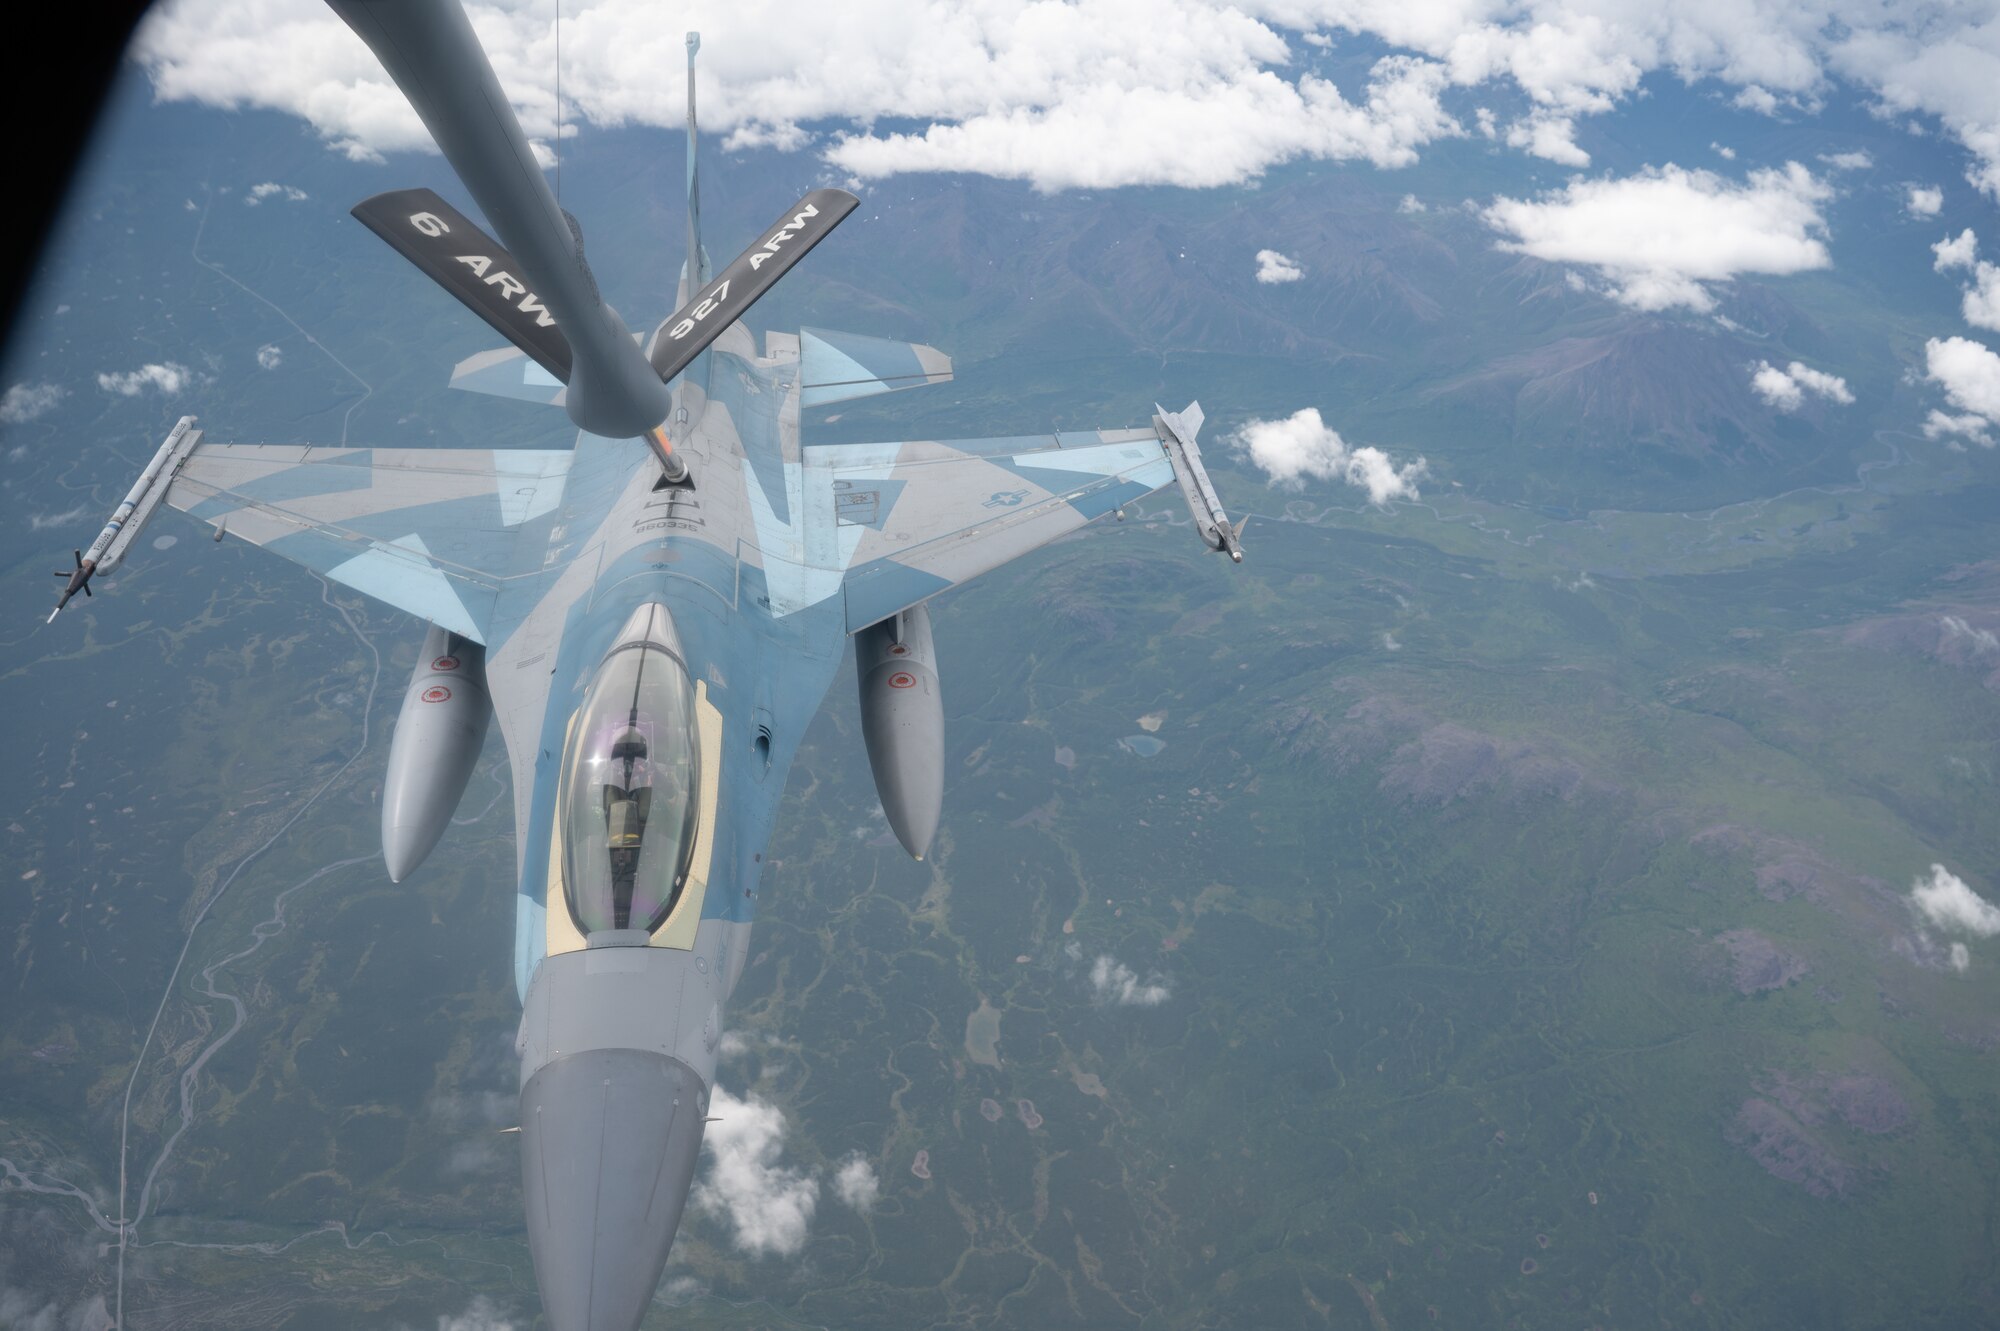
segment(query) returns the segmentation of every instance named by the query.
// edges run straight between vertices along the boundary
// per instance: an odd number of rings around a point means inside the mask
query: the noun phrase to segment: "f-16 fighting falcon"
[[[889,823],[908,852],[922,859],[938,825],[943,775],[942,705],[928,599],[1176,482],[1206,543],[1240,561],[1239,538],[1209,483],[1196,443],[1200,410],[1158,411],[1144,428],[965,440],[812,446],[801,439],[801,408],[947,381],[952,363],[931,347],[829,331],[766,332],[760,345],[738,319],[859,202],[839,189],[814,189],[717,274],[701,246],[690,34],[686,260],[676,310],[641,342],[599,296],[576,220],[558,206],[457,0],[329,0],[405,93],[498,239],[426,189],[391,192],[358,204],[354,214],[510,341],[456,367],[455,386],[563,409],[579,432],[573,446],[543,451],[220,445],[183,417],[67,580],[62,603],[119,563],[162,502],[429,623],[392,742],[381,817],[387,873],[400,882],[435,848],[469,780],[492,714],[510,759],[516,823],[521,1148],[529,1241],[549,1324],[557,1331],[636,1328],[655,1293],[698,1162],[727,1000],[745,964],[764,851],[796,747],[853,639],[867,750]]]

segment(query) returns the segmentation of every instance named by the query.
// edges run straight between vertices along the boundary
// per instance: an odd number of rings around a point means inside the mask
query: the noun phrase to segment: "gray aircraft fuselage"
[[[684,1209],[700,1151],[728,1000],[744,969],[766,847],[797,746],[854,638],[865,739],[889,826],[919,860],[938,825],[944,722],[927,602],[941,593],[1177,482],[1206,544],[1241,560],[1240,544],[1200,461],[1200,408],[1155,413],[1148,427],[1031,436],[813,446],[802,441],[802,408],[949,380],[950,360],[932,347],[811,329],[754,339],[741,320],[751,304],[857,205],[843,190],[813,190],[713,277],[701,246],[690,90],[688,242],[679,308],[640,346],[602,299],[583,255],[581,228],[557,206],[456,0],[328,0],[382,58],[495,228],[500,242],[427,189],[376,195],[354,213],[514,344],[460,364],[457,386],[563,409],[582,430],[571,448],[543,450],[350,448],[211,444],[183,417],[67,579],[58,609],[121,561],[163,502],[430,623],[392,743],[383,812],[385,862],[393,879],[415,870],[445,831],[492,715],[507,750],[514,792],[522,1164],[528,1237],[553,1331],[634,1331],[649,1307]]]

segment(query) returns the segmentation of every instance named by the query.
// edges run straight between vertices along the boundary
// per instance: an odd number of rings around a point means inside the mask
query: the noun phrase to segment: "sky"
[[[1159,185],[1197,190],[1241,186],[1284,164],[1321,161],[1394,172],[1447,140],[1476,139],[1562,180],[1534,194],[1487,200],[1480,215],[1500,247],[1566,267],[1572,282],[1638,311],[1712,314],[1721,287],[1739,276],[1780,277],[1833,266],[1826,209],[1846,179],[1879,167],[1863,152],[1740,166],[1727,144],[1676,144],[1673,156],[1618,173],[1593,165],[1594,125],[1609,116],[1645,117],[1654,90],[1670,84],[1779,125],[1809,125],[1831,105],[1859,106],[1903,132],[1955,146],[1958,178],[1901,181],[1907,215],[1921,222],[1953,202],[2000,201],[2000,7],[1913,0],[1703,0],[1663,5],[1654,0],[981,0],[856,0],[838,5],[699,0],[664,11],[650,0],[563,0],[559,38],[556,0],[469,4],[474,25],[545,165],[555,143],[610,126],[680,127],[686,110],[684,30],[703,32],[701,118],[730,151],[759,146],[817,155],[830,182],[861,186],[912,173],[966,173],[1024,182],[1040,192]],[[163,101],[274,109],[304,119],[333,152],[364,159],[431,148],[419,121],[361,43],[317,0],[167,0],[143,23],[133,51]],[[1925,373],[1938,400],[1922,427],[1932,439],[1991,447],[2000,431],[2000,356],[1983,342],[1944,330],[1925,347]],[[1414,492],[1364,457],[1358,471],[1338,436],[1301,420],[1274,423],[1261,444],[1284,482],[1315,475],[1366,485],[1376,500]],[[1962,285],[1967,324],[2000,332],[2000,266],[1979,257],[1979,237],[1938,230],[1935,271]],[[1782,413],[1848,393],[1811,365],[1751,366],[1756,392]],[[1255,280],[1275,287],[1309,277],[1292,255],[1260,251]]]

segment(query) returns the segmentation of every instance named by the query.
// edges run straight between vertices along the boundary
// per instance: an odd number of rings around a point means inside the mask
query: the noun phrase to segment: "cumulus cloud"
[[[1962,317],[1973,326],[2000,331],[2000,266],[1977,259],[1977,238],[1972,229],[1967,228],[1955,237],[1947,236],[1931,246],[1934,257],[1934,270],[1943,273],[1964,269],[1970,273],[1970,284],[1963,289]]]
[[[1376,62],[1361,100],[1351,102],[1335,84],[1306,72],[1294,84],[1256,67],[1246,43],[1233,66],[1200,70],[1230,55],[1228,45],[1175,51],[1172,83],[1160,85],[1145,53],[1157,37],[1150,34],[1136,50],[1106,61],[1047,104],[980,110],[913,132],[838,134],[822,154],[834,166],[866,180],[913,172],[967,172],[1026,181],[1043,190],[1153,184],[1206,187],[1238,183],[1281,163],[1302,158],[1336,161],[1363,160],[1384,168],[1412,165],[1421,146],[1463,131],[1438,100],[1445,87],[1444,71],[1435,63],[1399,55]],[[1037,57],[1060,67],[1073,67],[1075,57],[1042,50]],[[1150,11],[1144,23],[1122,29],[1127,41],[1154,22]],[[1196,41],[1205,21],[1174,37]],[[1062,13],[1084,16],[1097,7],[1063,7]],[[1230,10],[1211,19],[1249,22]]]
[[[1905,209],[1910,216],[1920,218],[1934,217],[1941,211],[1943,200],[1942,188],[1911,185],[1907,189]]]
[[[1962,639],[1969,640],[1975,653],[1987,653],[2000,652],[2000,635],[1990,630],[1979,629],[1961,617],[1946,614],[1941,617],[1941,626],[1947,639]]]
[[[1709,146],[1711,150],[1726,160],[1733,161],[1737,155],[1735,150],[1712,140]]]
[[[713,1157],[710,1170],[691,1193],[697,1206],[721,1218],[730,1228],[736,1246],[751,1254],[794,1255],[803,1248],[818,1200],[818,1182],[805,1172],[780,1164],[786,1125],[781,1110],[753,1094],[741,1100],[717,1086],[710,1112],[718,1121],[709,1124],[703,1149]]]
[[[281,348],[274,344],[266,344],[259,347],[256,353],[256,360],[261,369],[272,370],[278,368],[282,362],[283,356]]]
[[[483,1294],[475,1297],[465,1310],[455,1315],[440,1315],[437,1319],[437,1331],[514,1331],[518,1324],[512,1317],[503,1315],[497,1306]]]
[[[1163,981],[1153,980],[1142,983],[1133,970],[1106,954],[1097,958],[1090,973],[1092,989],[1099,1001],[1118,1006],[1157,1006],[1170,998],[1170,989]]]
[[[1574,142],[1575,125],[1570,116],[1546,113],[1533,115],[1509,127],[1506,137],[1508,145],[1562,165],[1578,168],[1588,167],[1591,157]]]
[[[1278,251],[1266,249],[1258,251],[1255,257],[1257,263],[1256,280],[1263,284],[1276,284],[1294,282],[1302,278],[1304,270],[1292,260]]]
[[[1831,195],[1829,189],[1795,161],[1778,170],[1753,171],[1744,184],[1735,184],[1711,172],[1669,165],[1627,177],[1575,181],[1534,201],[1499,198],[1481,214],[1488,225],[1505,236],[1501,248],[1549,261],[1590,266],[1611,280],[1614,298],[1642,311],[1681,307],[1707,312],[1715,302],[1705,284],[1726,281],[1741,273],[1786,274],[1829,266],[1819,205]]]
[[[836,1197],[850,1208],[865,1214],[873,1208],[880,1196],[880,1181],[870,1161],[863,1155],[857,1153],[845,1159],[836,1172],[833,1185]]]
[[[1421,214],[1427,211],[1427,206],[1413,194],[1405,194],[1400,200],[1398,206],[1398,212],[1407,215]]]
[[[1855,401],[1844,378],[1815,370],[1796,360],[1783,369],[1760,360],[1752,368],[1752,389],[1779,412],[1788,413],[1798,410],[1809,393],[1844,405]]]
[[[1932,408],[1922,426],[1922,432],[1927,439],[1935,440],[1942,439],[1952,440],[1963,438],[1990,448],[1993,442],[1990,432],[1991,423],[1977,414],[1953,414]],[[1959,447],[1953,442],[1952,447]]]
[[[278,198],[289,201],[304,201],[309,197],[305,190],[275,182],[264,182],[253,186],[244,194],[243,201],[248,206],[257,206],[267,199]]]
[[[695,6],[686,22],[708,35],[703,116],[737,148],[758,144],[817,149],[839,168],[864,178],[911,170],[980,171],[1033,181],[1039,186],[1235,182],[1282,161],[1312,157],[1396,164],[1457,126],[1439,96],[1499,94],[1526,107],[1505,135],[1518,148],[1570,166],[1589,160],[1575,140],[1576,123],[1638,97],[1649,73],[1714,87],[1743,107],[1767,115],[1811,112],[1835,85],[1851,86],[1889,112],[1932,118],[1972,156],[1970,180],[2000,198],[2000,33],[1982,7],[1945,0],[1829,0],[1817,5],[1635,5],[1626,0],[1453,0],[1397,5],[1374,0],[1158,0],[1141,8],[1128,0],[989,0],[975,7],[888,0],[800,8],[774,0]],[[357,158],[428,145],[416,118],[346,27],[303,0],[174,0],[148,16],[135,47],[161,98],[280,109],[309,119],[329,144]],[[679,23],[662,23],[651,0],[571,0],[561,34],[568,124],[679,126],[684,107]],[[542,0],[486,0],[471,15],[532,140],[554,140],[554,13]],[[1371,37],[1392,52],[1360,88],[1338,90],[1296,60],[1341,32]],[[916,122],[919,130],[875,133],[876,122]],[[1478,107],[1479,132],[1497,134],[1496,116]]]
[[[1277,485],[1298,489],[1307,477],[1341,481],[1367,490],[1371,502],[1380,505],[1394,498],[1418,498],[1416,482],[1427,474],[1427,462],[1422,457],[1399,467],[1381,450],[1372,446],[1350,447],[1335,430],[1325,424],[1317,408],[1305,408],[1282,420],[1251,419],[1235,436],[1235,442]]]
[[[815,147],[839,168],[861,177],[913,170],[984,171],[1040,186],[1235,182],[1282,161],[1313,157],[1395,164],[1457,126],[1439,95],[1501,96],[1526,108],[1505,133],[1518,148],[1570,166],[1589,160],[1575,140],[1576,122],[1630,102],[1654,73],[1714,88],[1762,115],[1812,112],[1835,85],[1850,86],[1889,112],[1932,118],[1972,156],[1972,181],[2000,197],[2000,34],[1982,7],[1945,0],[1829,0],[1817,5],[1635,5],[1626,0],[1448,0],[1407,5],[1370,0],[1158,0],[1141,8],[1128,0],[989,0],[974,7],[887,0],[799,8],[776,0],[695,6],[686,22],[708,35],[703,115],[732,146]],[[309,119],[328,143],[356,158],[427,145],[417,119],[344,25],[302,0],[174,0],[147,17],[135,48],[162,98],[280,109]],[[679,23],[662,23],[651,0],[571,0],[561,34],[568,124],[679,126],[684,102]],[[554,140],[554,13],[543,0],[486,0],[471,15],[532,141]],[[1336,89],[1297,60],[1343,32],[1371,38],[1392,52],[1360,88]],[[1479,133],[1499,132],[1490,108],[1478,107]],[[874,132],[876,122],[916,122],[916,131]]]
[[[1030,181],[1044,189],[1143,183],[1206,185],[1238,182],[1284,161],[1309,158],[1405,165],[1423,144],[1459,129],[1437,100],[1448,82],[1439,63],[1405,54],[1386,57],[1362,82],[1345,88],[1292,66],[1292,48],[1278,26],[1209,0],[1162,0],[1140,12],[1116,0],[1057,5],[1016,0],[964,9],[900,0],[803,9],[774,0],[752,0],[690,14],[705,34],[703,120],[725,134],[725,147],[815,148],[838,169],[869,179],[910,171],[971,171]],[[273,107],[308,118],[331,145],[355,159],[429,145],[420,124],[358,40],[330,15],[284,1],[182,0],[147,19],[136,49],[163,99]],[[680,126],[686,105],[680,23],[662,24],[656,7],[641,0],[581,0],[565,9],[561,47],[567,124]],[[552,141],[556,130],[554,13],[544,4],[511,1],[473,7],[472,19],[531,141]],[[877,132],[878,121],[916,122],[920,128]]]
[[[56,406],[64,395],[62,388],[48,381],[11,385],[0,398],[0,424],[15,425],[25,423],[45,414]]]
[[[2000,265],[1980,261],[1974,264],[1972,283],[1964,289],[1961,309],[1962,317],[1973,326],[1991,330],[2000,330]]]
[[[1976,236],[1972,229],[1966,228],[1956,237],[1945,237],[1931,247],[1934,254],[1934,271],[1945,272],[1960,268],[1971,268],[1975,262],[1977,245]]]
[[[1985,430],[2000,422],[2000,357],[1979,342],[1955,336],[1926,341],[1926,379],[1942,388],[1955,413],[1932,410],[1925,426],[1925,433],[1934,439],[1943,434],[1960,434],[1991,447],[1991,439]]]
[[[1750,84],[1741,89],[1733,100],[1733,104],[1741,109],[1752,111],[1767,116],[1775,116],[1781,108],[1781,102],[1775,94],[1757,84]]]
[[[1909,899],[1912,908],[1926,921],[1938,929],[1965,933],[1984,938],[2000,934],[2000,908],[1987,901],[1941,864],[1932,864],[1929,879],[1919,877],[1914,881]]]
[[[1818,160],[1834,171],[1847,171],[1864,170],[1873,167],[1873,158],[1868,152],[1857,150],[1838,153],[1818,155]]]
[[[100,389],[133,398],[150,388],[168,395],[179,393],[193,381],[193,374],[188,368],[175,362],[145,364],[135,371],[120,373],[99,373],[96,378]]]

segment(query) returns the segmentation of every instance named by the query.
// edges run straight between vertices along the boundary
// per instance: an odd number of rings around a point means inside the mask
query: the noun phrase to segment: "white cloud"
[[[1413,194],[1405,194],[1398,203],[1398,212],[1407,215],[1421,214],[1427,211],[1427,206]]]
[[[1907,190],[1905,209],[1910,216],[1920,218],[1934,217],[1941,211],[1943,200],[1942,188],[1911,185]]]
[[[11,385],[0,398],[0,424],[14,425],[24,423],[45,414],[56,406],[64,395],[64,389],[48,381]]]
[[[1958,268],[1970,268],[1975,263],[1977,243],[1975,234],[1972,229],[1966,228],[1956,237],[1947,237],[1931,246],[1934,256],[1934,271],[1943,272]]]
[[[1720,156],[1725,160],[1734,161],[1737,155],[1735,150],[1712,140],[1709,146],[1711,150]]]
[[[1481,214],[1490,227],[1510,237],[1501,248],[1554,262],[1580,264],[1597,269],[1612,282],[1614,299],[1644,311],[1683,307],[1706,312],[1715,302],[1704,284],[1729,280],[1740,273],[1789,274],[1830,265],[1819,207],[1831,191],[1795,161],[1778,170],[1758,170],[1739,186],[1705,170],[1686,170],[1672,164],[1624,178],[1579,179],[1534,201],[1499,198]]]
[[[1342,481],[1368,490],[1370,501],[1380,506],[1393,498],[1418,498],[1416,482],[1427,473],[1427,463],[1422,457],[1398,468],[1382,450],[1371,446],[1351,447],[1323,420],[1317,408],[1304,408],[1281,420],[1252,419],[1235,435],[1235,441],[1276,484],[1298,489],[1306,477]]]
[[[880,1181],[870,1161],[857,1152],[845,1160],[836,1171],[833,1187],[836,1197],[850,1208],[865,1214],[873,1208],[880,1196]]]
[[[1845,405],[1853,402],[1854,398],[1843,378],[1813,369],[1798,361],[1792,361],[1784,370],[1760,360],[1752,368],[1752,389],[1779,412],[1789,413],[1800,409],[1808,393]]]
[[[440,1315],[437,1319],[437,1331],[515,1331],[517,1324],[511,1317],[503,1316],[495,1304],[483,1294],[475,1297],[464,1311],[455,1315]]]
[[[781,1110],[753,1094],[740,1100],[719,1086],[714,1089],[711,1113],[718,1121],[708,1124],[703,1146],[714,1158],[710,1169],[691,1194],[697,1206],[723,1219],[730,1226],[736,1246],[752,1254],[794,1255],[803,1248],[817,1203],[818,1182],[801,1170],[779,1165],[786,1125]]]
[[[1973,229],[1967,228],[1955,237],[1946,237],[1932,245],[1935,271],[1942,273],[1963,269],[1971,274],[1971,283],[1963,289],[1961,316],[1972,326],[2000,331],[2000,265],[1977,260],[1977,240]]]
[[[99,373],[96,378],[100,389],[129,397],[135,397],[151,387],[167,395],[179,393],[193,381],[192,372],[186,367],[174,362],[148,363],[133,371],[121,373]]]
[[[2000,265],[1979,261],[1974,266],[1972,284],[1964,289],[1961,310],[1963,319],[1973,326],[1991,330],[2000,330]]]
[[[1463,132],[1438,101],[1446,82],[1440,65],[1398,55],[1376,63],[1362,100],[1350,102],[1336,85],[1308,72],[1290,84],[1251,61],[1197,73],[1230,53],[1226,48],[1177,50],[1172,86],[1157,85],[1142,41],[1139,49],[1110,60],[1048,104],[977,110],[916,132],[838,134],[822,154],[834,166],[866,180],[910,172],[966,172],[1027,181],[1042,190],[1152,184],[1207,187],[1239,183],[1283,162],[1304,158],[1335,161],[1363,160],[1384,168],[1413,164],[1422,145]],[[1036,57],[1067,68],[1075,59],[1046,50]],[[1125,36],[1156,26],[1151,12]],[[1192,40],[1206,22],[1174,36]],[[1082,16],[1092,11],[1064,6],[1060,12]],[[1140,82],[1119,81],[1118,71],[1129,71]]]
[[[1170,989],[1163,981],[1155,980],[1142,983],[1134,971],[1108,955],[1100,955],[1094,963],[1090,975],[1091,985],[1099,1001],[1121,1006],[1157,1006],[1170,998]]]
[[[1933,408],[1928,414],[1922,428],[1925,437],[1934,440],[1945,438],[1963,438],[1987,447],[1993,446],[1993,440],[1989,431],[1992,423],[1977,414],[1953,415]]]
[[[1873,159],[1869,152],[1858,150],[1829,154],[1818,154],[1818,160],[1834,171],[1864,170],[1873,167]]]
[[[1975,652],[1980,653],[2000,652],[2000,635],[1990,630],[1978,629],[1959,616],[1945,615],[1941,617],[1941,627],[1948,639],[1964,638],[1970,641]]]
[[[1949,951],[1949,961],[1954,970],[1963,973],[1969,968],[1970,960],[1970,951],[1968,945],[1959,941],[1955,941],[1950,944]]]
[[[861,177],[910,170],[974,170],[1034,181],[1041,188],[1134,181],[1209,184],[1240,180],[1280,161],[1314,157],[1394,162],[1457,126],[1438,101],[1445,90],[1525,100],[1528,112],[1508,133],[1524,150],[1576,163],[1575,122],[1640,97],[1648,73],[1714,86],[1741,106],[1768,115],[1811,113],[1834,85],[1845,84],[1892,112],[1934,118],[1971,156],[1973,182],[2000,195],[2000,30],[1985,7],[1946,0],[1823,0],[1815,5],[1637,4],[1630,0],[1242,0],[1077,0],[988,0],[974,7],[892,0],[801,7],[768,0],[697,4],[682,22],[663,23],[652,0],[571,0],[561,31],[566,109],[572,124],[679,126],[684,102],[680,29],[698,25],[707,36],[704,118],[737,142],[815,146],[839,168]],[[420,124],[346,27],[305,0],[176,0],[147,16],[135,49],[162,99],[277,108],[309,119],[329,144],[357,158],[425,145]],[[544,0],[486,0],[471,16],[533,140],[551,141],[555,126],[553,13]],[[1295,60],[1300,52],[1348,32],[1379,39],[1399,61],[1344,97]],[[880,121],[918,123],[914,133],[845,132]]]
[[[1929,923],[1938,928],[1967,933],[1977,937],[1991,937],[2000,933],[2000,909],[1984,899],[1963,881],[1940,864],[1932,864],[1929,880],[1920,877],[1915,880],[1909,898],[1912,907]]]
[[[256,360],[261,369],[272,370],[278,368],[282,361],[283,356],[282,349],[274,344],[265,344],[256,351]]]
[[[1534,156],[1579,169],[1589,165],[1591,157],[1574,142],[1575,124],[1571,117],[1555,114],[1537,114],[1510,126],[1505,139],[1509,146],[1524,150]]]
[[[1263,284],[1277,284],[1299,281],[1303,275],[1303,269],[1292,260],[1278,251],[1266,249],[1257,252],[1256,257],[1257,266],[1256,281]]]
[[[1958,414],[1952,415],[1933,410],[1925,425],[1925,433],[1933,439],[1947,433],[1964,435],[1991,447],[1991,440],[1983,430],[2000,423],[2000,358],[1983,344],[1957,336],[1926,341],[1926,379],[1939,385]],[[1977,434],[1969,425],[1969,419],[1980,421]]]
[[[275,182],[264,182],[253,186],[245,193],[243,201],[248,206],[258,206],[265,200],[271,198],[281,198],[288,201],[305,201],[309,196],[304,190]]]
[[[1733,104],[1740,108],[1768,116],[1775,116],[1780,108],[1779,99],[1768,90],[1758,85],[1752,84],[1744,87],[1733,100]]]

